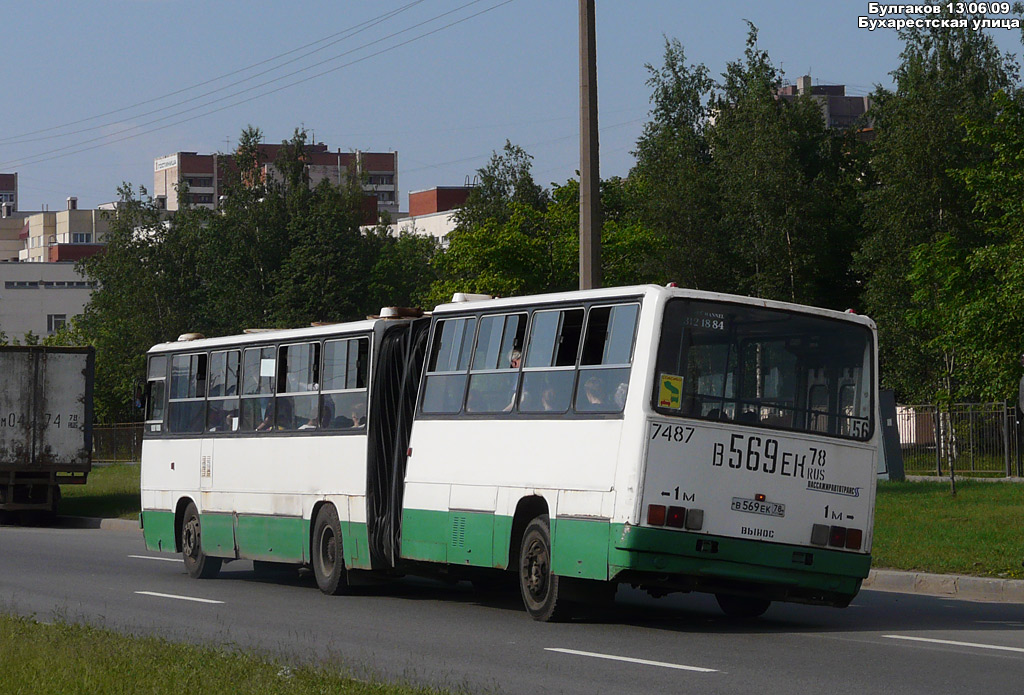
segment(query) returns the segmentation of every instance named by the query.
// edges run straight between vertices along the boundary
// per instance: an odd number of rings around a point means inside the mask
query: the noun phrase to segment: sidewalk
[[[874,590],[947,597],[959,599],[992,602],[1003,602],[1024,603],[1024,580],[934,574],[919,572],[907,572],[881,569],[877,570],[872,569],[862,588]]]
[[[119,519],[111,518],[99,518],[72,516],[64,516],[58,515],[53,525],[65,528],[85,528],[122,531],[133,531],[137,532],[141,530],[138,520]]]

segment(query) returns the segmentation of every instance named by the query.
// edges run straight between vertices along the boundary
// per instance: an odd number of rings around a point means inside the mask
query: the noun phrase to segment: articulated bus
[[[712,592],[727,615],[760,616],[774,600],[846,607],[869,571],[878,448],[876,328],[863,316],[765,300],[657,286],[638,286],[499,299],[462,294],[423,317],[386,316],[358,322],[206,339],[188,337],[150,349],[142,465],[142,522],[147,549],[181,553],[191,577],[216,576],[223,562],[238,559],[309,566],[321,590],[335,595],[368,578],[423,573],[488,582],[516,576],[526,610],[537,620],[564,620],[581,602],[608,600],[622,583],[659,595],[677,591]]]

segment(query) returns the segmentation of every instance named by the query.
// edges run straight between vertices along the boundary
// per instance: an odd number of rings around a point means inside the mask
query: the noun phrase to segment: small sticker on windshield
[[[681,395],[683,383],[683,377],[675,375],[661,374],[660,378],[659,407],[677,410],[681,410]]]

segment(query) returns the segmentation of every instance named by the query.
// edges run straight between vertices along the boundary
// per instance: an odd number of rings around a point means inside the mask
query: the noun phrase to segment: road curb
[[[976,601],[1024,603],[1024,580],[1019,580],[897,571],[891,570],[871,570],[868,577],[863,583],[863,588],[875,590],[949,597]]]
[[[84,528],[123,531],[140,531],[139,521],[135,520],[108,518],[100,518],[69,516],[58,516],[56,520],[56,525],[68,528]]]

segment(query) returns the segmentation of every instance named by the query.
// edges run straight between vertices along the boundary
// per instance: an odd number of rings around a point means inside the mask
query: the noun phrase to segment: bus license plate
[[[778,503],[770,503],[749,499],[733,497],[731,505],[732,510],[750,513],[781,517],[785,517],[785,505]]]

